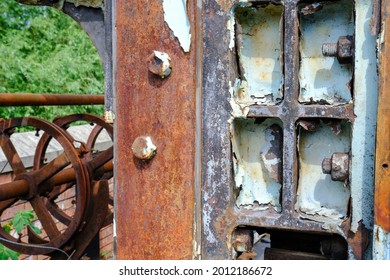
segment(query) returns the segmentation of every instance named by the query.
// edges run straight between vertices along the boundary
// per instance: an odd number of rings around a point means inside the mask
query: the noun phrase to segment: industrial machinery
[[[386,76],[389,58],[389,1],[338,0],[318,1],[300,0],[227,0],[93,1],[47,1],[33,3],[58,7],[78,21],[94,41],[105,63],[105,122],[86,115],[59,119],[52,124],[32,118],[15,119],[1,122],[1,145],[17,175],[12,183],[0,185],[1,209],[7,208],[15,198],[30,200],[42,218],[48,238],[44,239],[29,231],[29,243],[43,247],[31,249],[12,243],[3,243],[26,253],[62,254],[47,248],[56,247],[70,254],[79,250],[98,227],[112,216],[103,205],[110,203],[106,190],[107,180],[114,169],[114,235],[118,259],[390,259],[390,220],[388,106],[386,91],[389,82]],[[33,173],[24,171],[8,139],[12,129],[22,125],[29,125],[45,132],[36,155]],[[63,128],[79,118],[97,125],[87,142],[76,145]],[[58,210],[52,199],[67,187],[76,189],[75,214],[70,218]],[[94,155],[91,148],[100,128],[106,129],[114,139],[113,148]],[[48,163],[42,161],[48,138],[55,138],[63,147],[65,152]],[[48,212],[68,227],[60,234],[45,220]],[[6,240],[18,241],[0,231]],[[114,123],[114,133],[107,123]]]

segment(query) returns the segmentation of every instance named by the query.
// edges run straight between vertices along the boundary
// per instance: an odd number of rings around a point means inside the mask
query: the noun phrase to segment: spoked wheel
[[[104,150],[99,150],[96,146],[97,139],[105,130],[112,141],[113,137],[113,127],[105,122],[103,119],[91,114],[75,114],[63,117],[56,118],[53,122],[67,132],[70,125],[76,122],[86,122],[94,126],[88,137],[84,139],[78,139],[78,135],[72,135],[69,131],[68,136],[73,141],[84,147],[85,152],[83,155],[82,161],[87,171],[90,182],[92,185],[92,180],[96,181],[101,180],[109,180],[112,176],[112,166],[113,150],[112,146]],[[46,152],[52,138],[49,134],[44,134],[38,144],[34,160],[34,169],[38,169],[43,166],[46,158]],[[71,192],[72,188],[74,187],[72,183],[57,186],[47,196],[49,201],[53,202],[66,192]],[[50,211],[53,216],[66,222],[69,219],[64,211],[57,207],[50,207]],[[112,222],[112,212],[109,212],[106,224]],[[112,207],[113,201],[112,196],[110,196],[108,202]],[[88,194],[87,205],[90,205],[91,194]],[[87,216],[84,220],[88,220]]]
[[[81,158],[84,152],[83,147],[75,147],[70,137],[58,126],[49,122],[32,117],[26,117],[0,121],[0,145],[13,171],[15,178],[12,182],[0,185],[0,217],[10,207],[20,200],[29,203],[42,227],[42,233],[38,234],[29,228],[27,232],[28,240],[23,241],[0,227],[1,243],[11,249],[24,254],[34,255],[39,254],[47,254],[66,243],[78,229],[84,217],[90,185],[87,172],[82,162]],[[59,143],[64,150],[61,154],[48,162],[34,167],[33,171],[27,171],[11,139],[11,135],[15,128],[28,126],[41,131]],[[71,214],[53,215],[56,211],[51,210],[59,208],[55,200],[51,198],[62,191],[59,186],[65,185],[74,185],[74,194],[73,209]]]

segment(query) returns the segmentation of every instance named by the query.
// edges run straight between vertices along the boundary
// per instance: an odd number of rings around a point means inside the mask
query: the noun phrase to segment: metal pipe
[[[11,106],[45,106],[68,105],[104,105],[104,94],[41,94],[19,93],[0,93],[0,107]]]
[[[28,194],[30,189],[30,185],[28,181],[23,179],[18,180],[3,184],[0,185],[0,201],[2,201],[13,198],[24,196]],[[68,168],[61,171],[56,174],[43,183],[43,184],[40,188],[39,192],[42,193],[50,190],[55,186],[63,184],[72,182],[76,180],[75,172],[72,168]],[[109,172],[113,170],[113,164],[111,160],[103,165],[94,165],[102,168],[101,172]]]
[[[29,184],[26,180],[22,179],[23,180],[18,180],[7,183],[0,185],[0,200],[2,201],[21,196],[28,194],[29,190]]]

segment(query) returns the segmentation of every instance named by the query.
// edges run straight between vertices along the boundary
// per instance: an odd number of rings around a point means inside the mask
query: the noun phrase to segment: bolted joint
[[[322,170],[324,174],[330,174],[333,181],[339,181],[344,182],[348,180],[349,176],[349,166],[350,158],[348,153],[333,153],[331,157],[332,158],[325,158],[322,162]]]
[[[168,54],[159,51],[155,51],[148,57],[147,62],[148,68],[150,72],[162,78],[169,76],[172,70],[171,63],[171,59]]]
[[[157,151],[157,147],[153,144],[151,137],[147,136],[138,136],[134,141],[132,146],[132,150],[135,157],[142,160],[148,160],[154,157]]]
[[[354,53],[354,37],[352,36],[340,36],[337,42],[338,43],[324,43],[322,46],[322,52],[323,56],[336,57],[341,65],[342,64],[352,63],[352,61]]]

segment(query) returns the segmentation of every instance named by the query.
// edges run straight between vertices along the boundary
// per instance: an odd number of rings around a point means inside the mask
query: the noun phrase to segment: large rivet
[[[154,145],[150,136],[138,136],[134,141],[132,146],[132,150],[135,157],[142,160],[146,160],[150,159],[155,155],[157,151],[157,147]]]
[[[163,78],[167,77],[171,73],[172,69],[171,64],[171,59],[168,54],[159,51],[155,51],[148,57],[147,62],[148,68],[150,72]]]

